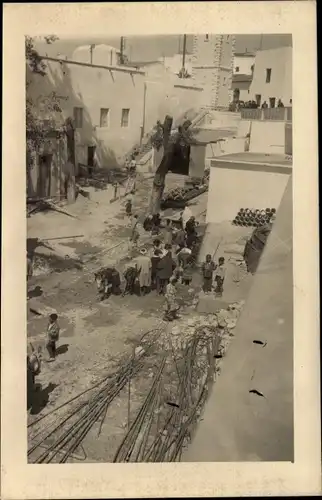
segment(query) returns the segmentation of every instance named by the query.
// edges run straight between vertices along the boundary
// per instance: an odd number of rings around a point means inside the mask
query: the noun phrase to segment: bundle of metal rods
[[[144,366],[143,357],[149,353],[155,342],[157,329],[148,342],[143,342],[143,338],[150,332],[148,332],[141,338],[141,347],[144,346],[138,355],[134,356],[112,376],[106,377],[95,386],[102,386],[97,391],[95,395],[91,395],[84,401],[71,410],[64,418],[40,439],[28,449],[28,457],[36,453],[40,449],[46,447],[44,452],[37,456],[33,463],[51,463],[56,456],[61,456],[57,463],[64,463],[68,460],[81,444],[96,422],[102,417],[99,429],[99,433],[104,422],[109,405],[125,386]],[[46,446],[46,441],[51,438],[54,438],[54,442],[50,445]],[[78,397],[74,397],[70,402],[74,401]]]
[[[212,384],[215,367],[214,358],[218,352],[221,337],[214,328],[202,328],[196,330],[193,337],[181,354],[181,363],[183,367],[179,369],[180,360],[175,358],[175,353],[172,354],[178,377],[175,401],[168,401],[169,396],[161,393],[163,386],[162,381],[165,359],[160,367],[149,392],[135,420],[120,446],[114,458],[114,462],[164,462],[180,460],[182,450],[194,424],[197,420]],[[158,414],[158,422],[155,426],[155,409],[163,402],[163,426],[159,425],[160,414]],[[199,361],[203,361],[202,368],[198,369]],[[154,426],[154,436],[152,434]]]
[[[166,361],[166,356],[164,356],[161,362],[160,367],[154,379],[153,383],[147,396],[136,418],[132,424],[129,430],[118,449],[113,462],[127,462],[134,457],[134,461],[138,461],[138,458],[144,454],[147,437],[152,423],[151,417],[146,424],[146,417],[148,414],[153,415],[156,404],[159,385]]]

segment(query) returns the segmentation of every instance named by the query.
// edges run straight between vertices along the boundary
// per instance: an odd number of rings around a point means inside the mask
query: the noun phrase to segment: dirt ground
[[[33,248],[37,268],[30,287],[31,293],[28,302],[28,319],[27,330],[28,342],[45,350],[46,330],[48,314],[54,310],[58,313],[61,330],[56,363],[43,363],[41,373],[37,379],[39,386],[38,396],[28,416],[30,422],[65,402],[87,388],[108,373],[114,371],[123,358],[130,357],[144,332],[165,324],[162,320],[164,299],[153,292],[144,297],[131,296],[121,297],[112,296],[106,301],[98,302],[93,272],[103,265],[116,264],[120,273],[128,255],[130,228],[125,212],[123,200],[110,203],[114,190],[110,185],[107,190],[88,190],[90,198],[79,196],[75,204],[64,208],[77,219],[53,212],[36,214],[28,219],[28,247]],[[84,442],[85,456],[74,460],[93,461],[111,461],[117,447],[125,433],[128,409],[127,394],[124,390],[110,408],[99,439],[93,429]],[[190,289],[182,287],[179,291],[184,315],[196,315],[192,302],[201,290],[200,272],[196,271]],[[133,381],[131,399],[131,415],[135,413],[151,383],[150,375],[144,372]],[[137,185],[138,189],[134,199],[134,211],[140,215],[145,215],[152,179],[143,175]],[[206,194],[200,196],[192,205],[191,209],[203,224],[207,198]],[[169,173],[167,189],[182,182],[180,178]],[[30,429],[29,441],[36,432],[48,423],[46,419]],[[81,238],[52,240],[48,239],[81,234]],[[151,236],[142,233],[141,242],[151,243]],[[245,279],[244,290],[240,295],[245,295],[249,283]],[[52,419],[57,419],[61,413],[57,412]],[[39,240],[43,241],[47,247],[42,246]]]

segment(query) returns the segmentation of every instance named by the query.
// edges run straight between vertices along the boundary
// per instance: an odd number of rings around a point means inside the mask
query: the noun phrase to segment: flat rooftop
[[[211,166],[218,168],[226,168],[250,170],[266,171],[280,173],[290,174],[292,171],[292,157],[282,154],[273,154],[245,152],[224,155],[211,159]]]

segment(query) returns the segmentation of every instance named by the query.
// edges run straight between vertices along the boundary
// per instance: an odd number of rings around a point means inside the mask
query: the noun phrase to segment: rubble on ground
[[[236,326],[237,322],[245,301],[241,301],[232,303],[225,309],[221,309],[214,314],[200,315],[196,315],[188,317],[181,316],[174,324],[169,324],[167,328],[160,335],[157,341],[159,346],[166,351],[177,351],[185,349],[186,345],[193,337],[197,330],[202,330],[205,336],[217,334],[219,333],[226,347],[227,342],[233,335],[232,331]]]

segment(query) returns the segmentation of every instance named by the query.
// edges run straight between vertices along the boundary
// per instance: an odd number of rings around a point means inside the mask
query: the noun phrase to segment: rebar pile
[[[207,326],[196,329],[192,338],[181,352],[168,354],[168,362],[172,361],[171,372],[175,379],[175,390],[166,392],[166,383],[163,378],[166,360],[163,360],[149,392],[137,416],[114,457],[114,462],[168,462],[180,460],[183,448],[190,436],[195,423],[196,423],[207,398],[207,395],[212,384],[215,370],[215,357],[218,352],[221,339],[217,328]]]
[[[55,460],[59,463],[64,463],[68,460],[83,441],[96,422],[101,418],[99,430],[99,434],[105,419],[108,407],[125,386],[143,367],[144,363],[143,359],[151,350],[160,331],[155,330],[148,342],[142,339],[151,332],[147,332],[141,339],[139,353],[134,356],[113,375],[106,377],[90,389],[100,387],[95,394],[89,395],[83,402],[78,404],[75,408],[71,409],[63,419],[28,449],[28,457],[38,452],[38,455],[32,463],[50,463],[58,456],[61,457]],[[86,393],[93,391],[87,390],[72,399],[54,410],[68,405]],[[48,414],[32,423],[31,426],[50,414]],[[47,446],[48,440],[54,439],[53,443]],[[43,453],[39,454],[39,450],[46,447]],[[34,440],[42,431],[34,436]]]

